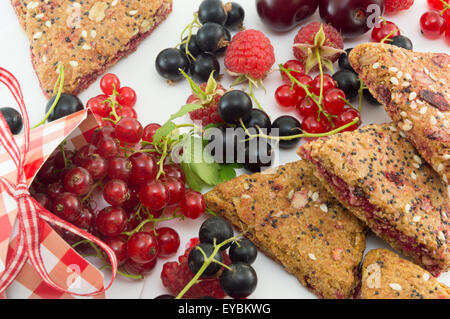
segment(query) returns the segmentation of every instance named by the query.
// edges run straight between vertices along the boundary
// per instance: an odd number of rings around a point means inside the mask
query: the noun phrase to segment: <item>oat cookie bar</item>
[[[392,123],[381,125],[370,125],[353,132],[347,132],[311,142],[299,148],[299,155],[315,165],[315,173],[325,187],[377,235],[387,241],[391,246],[405,254],[436,276],[441,272],[449,269],[450,262],[449,239],[450,235],[449,200],[446,188],[439,176],[419,155],[414,147],[397,127]]]
[[[64,92],[76,95],[85,89],[111,66],[137,49],[138,45],[168,16],[172,9],[172,0],[111,0],[105,1],[93,0],[73,1],[51,0],[11,0],[20,22],[30,41],[32,63],[38,76],[42,90],[47,97],[51,97],[58,75],[56,71],[59,62],[64,65],[65,75]]]
[[[440,174],[447,185],[450,181],[450,55],[443,53],[424,53],[414,52],[386,44],[379,44],[370,43],[357,46],[351,53],[349,59],[352,66],[369,88],[371,92],[385,107],[390,116],[397,125],[418,150],[422,157]]]
[[[207,207],[223,216],[241,231],[248,230],[247,237],[264,253],[285,267],[288,272],[296,276],[301,283],[321,298],[349,298],[358,284],[358,272],[365,246],[365,227],[322,187],[319,182],[312,174],[312,167],[306,161],[297,161],[263,173],[240,176],[218,186],[205,195]]]
[[[450,299],[450,288],[439,282],[427,271],[411,262],[400,257],[395,253],[386,249],[376,249],[368,252],[365,257],[362,269],[361,289],[358,298],[363,299]]]

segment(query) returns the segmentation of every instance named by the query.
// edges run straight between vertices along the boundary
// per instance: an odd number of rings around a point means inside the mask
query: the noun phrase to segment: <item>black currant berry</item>
[[[210,154],[215,162],[222,164],[244,163],[243,155],[245,151],[245,142],[246,134],[242,128],[237,128],[223,127],[221,128],[214,128],[206,131],[205,137],[208,141],[207,149],[210,150]]]
[[[188,50],[189,52],[192,56],[196,57],[203,52],[198,46],[196,42],[196,34],[192,35],[190,40],[189,43]],[[186,44],[184,43],[180,45],[180,49],[186,56]],[[182,41],[183,42],[187,40],[188,39],[187,35]]]
[[[251,111],[249,120],[244,123],[244,124],[247,129],[252,128],[258,129],[259,128],[263,130],[263,132],[265,128],[265,134],[269,134],[271,129],[271,121],[268,115],[263,111],[255,108],[251,110]]]
[[[339,58],[338,62],[341,70],[348,70],[356,73],[351,65],[349,61],[349,55],[353,48],[345,49],[346,53],[342,53]]]
[[[391,38],[389,44],[402,48],[409,50],[413,50],[413,44],[411,40],[405,36],[401,35]]]
[[[225,27],[223,28],[224,32],[224,37],[225,43],[224,41],[225,46],[215,52],[215,54],[219,56],[224,54],[226,51],[230,42],[231,42],[232,37],[230,31],[226,28]]]
[[[239,4],[235,2],[230,2],[225,4],[225,8],[228,14],[227,21],[226,19],[225,25],[227,28],[232,29],[238,29],[243,27],[243,24],[245,16],[245,12],[242,6]]]
[[[342,70],[337,72],[333,75],[333,79],[337,82],[337,87],[345,92],[346,96],[347,99],[350,100],[356,97],[358,94],[360,87],[361,84],[357,74],[351,71],[347,70]]]
[[[363,90],[363,95],[366,101],[371,104],[374,105],[381,105],[378,100],[374,97],[368,89],[364,89],[366,90]]]
[[[22,129],[23,125],[23,120],[21,115],[18,111],[13,108],[9,107],[2,107],[4,108],[0,108],[0,112],[3,116],[9,127],[13,135],[20,133]]]
[[[227,20],[227,14],[225,10],[221,0],[205,0],[199,5],[198,15],[199,21],[203,24],[210,22],[216,23],[222,25],[224,25]]]
[[[220,277],[221,286],[225,293],[231,297],[235,299],[240,299],[245,298],[251,295],[255,290],[258,282],[257,275],[255,271],[250,265],[243,263],[234,263],[230,265],[231,270],[226,268]]]
[[[198,272],[203,265],[205,261],[204,255],[202,253],[198,248],[201,248],[205,254],[208,258],[212,255],[214,251],[214,247],[212,244],[204,243],[200,243],[192,249],[188,257],[188,265],[190,270],[195,274]],[[211,262],[209,266],[205,270],[202,275],[202,277],[206,277],[211,276],[215,274],[220,270],[221,266],[217,263]],[[223,258],[221,253],[219,252],[212,258],[220,262],[223,262]]]
[[[285,115],[287,116],[282,116],[276,119],[272,124],[272,133],[274,133],[274,129],[278,129],[279,134],[278,132],[277,136],[290,136],[297,135],[302,133],[301,127],[301,123],[295,118],[291,116]],[[296,138],[288,140],[280,140],[279,143],[280,148],[287,149],[291,148],[296,146],[300,138]]]
[[[219,244],[228,239],[234,236],[233,230],[229,223],[220,217],[211,217],[204,222],[201,226],[199,232],[199,239],[201,243],[205,243],[214,244],[214,243]],[[227,249],[231,244],[231,243],[221,247],[221,251]]]
[[[233,263],[242,262],[248,264],[252,264],[256,260],[257,254],[257,249],[255,245],[249,240],[244,238],[238,240],[238,242],[233,242],[230,248],[229,253],[230,258]]]
[[[161,295],[154,298],[155,299],[174,299],[176,298],[172,295],[166,294],[162,295]]]
[[[169,48],[164,50],[159,53],[156,59],[155,66],[158,73],[164,78],[168,80],[175,81],[179,80],[184,78],[178,69],[181,69],[187,73],[189,69],[189,62],[185,54],[181,50],[174,48]]]
[[[257,138],[252,140],[247,143],[245,150],[245,157],[244,168],[253,173],[261,172],[263,168],[271,166],[274,154],[271,146],[267,140],[261,138]]]
[[[223,26],[216,23],[205,23],[197,32],[197,39],[196,39],[198,47],[204,52],[211,52],[213,53],[224,47],[228,46],[228,41],[226,41],[225,36],[225,30]]]
[[[214,70],[214,78],[217,79],[220,73],[220,64],[216,56],[210,53],[202,53],[196,57],[196,61],[192,63],[190,70],[193,80],[199,83],[204,83],[208,81],[210,75]]]
[[[218,104],[218,112],[220,116],[226,123],[231,124],[239,124],[241,119],[245,123],[250,119],[252,107],[252,101],[248,94],[243,91],[239,90],[233,90],[224,94],[221,98]]]
[[[58,119],[74,113],[83,110],[83,105],[80,99],[76,96],[66,93],[62,93],[53,111],[48,118],[48,123]],[[47,113],[49,111],[55,100],[56,96],[54,96],[48,101],[45,112]]]

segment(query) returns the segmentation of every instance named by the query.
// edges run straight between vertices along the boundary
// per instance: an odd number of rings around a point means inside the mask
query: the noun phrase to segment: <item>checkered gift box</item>
[[[28,188],[42,165],[64,139],[76,150],[88,142],[98,124],[94,116],[85,110],[31,130],[29,126],[28,118],[19,84],[12,74],[0,67],[0,81],[10,89],[22,112],[24,123],[24,134],[16,138],[13,137],[3,117],[0,115],[0,141],[3,146],[0,151],[0,296],[5,298],[5,292],[9,297],[32,298],[66,298],[85,297],[104,298],[104,292],[111,284],[105,290],[102,273],[84,259],[63,240],[50,225],[58,226],[75,234],[93,241],[105,251],[109,258],[113,267],[112,281],[114,279],[117,267],[117,262],[114,253],[108,246],[89,234],[60,219],[43,208],[29,195]]]

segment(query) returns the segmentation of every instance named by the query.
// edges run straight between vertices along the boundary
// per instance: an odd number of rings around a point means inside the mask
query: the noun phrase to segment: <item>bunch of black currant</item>
[[[170,81],[177,81],[182,79],[184,75],[178,70],[182,69],[185,72],[190,74],[195,81],[201,83],[206,82],[213,71],[216,78],[220,75],[220,64],[217,57],[225,53],[227,47],[231,39],[231,35],[230,30],[242,28],[245,15],[242,6],[234,2],[223,4],[221,0],[204,0],[200,5],[198,11],[194,15],[194,19],[183,31],[181,37],[181,43],[174,48],[169,48],[165,49],[158,54],[155,64],[157,72],[164,78]],[[197,30],[196,34],[192,33],[195,28]]]

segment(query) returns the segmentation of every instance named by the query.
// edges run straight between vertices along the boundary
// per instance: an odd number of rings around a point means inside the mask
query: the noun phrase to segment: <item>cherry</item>
[[[152,123],[150,124],[149,124],[144,128],[142,140],[148,142],[152,143],[153,141],[153,137],[156,132],[156,131],[162,126],[156,123]]]
[[[445,31],[447,27],[447,23],[444,17],[437,11],[428,11],[421,16],[420,22],[421,30],[425,37],[432,39],[436,39],[442,36]]]
[[[191,190],[187,192],[183,198],[180,203],[180,209],[183,215],[188,218],[195,219],[201,216],[205,212],[206,208],[205,200],[202,194],[196,191]]]
[[[117,115],[121,118],[128,118],[126,117],[137,119],[138,116],[137,113],[134,108],[128,107],[122,107],[122,108],[117,110]]]
[[[157,238],[151,233],[147,232],[137,232],[131,236],[128,240],[127,247],[127,253],[129,258],[135,262],[141,264],[145,264],[151,262],[156,259],[158,255],[160,250]]]
[[[123,87],[118,90],[119,96],[117,96],[117,101],[121,106],[128,107],[134,107],[136,103],[137,98],[136,93],[132,88],[128,87]]]
[[[74,225],[89,232],[91,231],[95,221],[95,216],[91,210],[87,208],[82,208],[80,214],[76,220],[74,221]]]
[[[155,259],[148,263],[143,264],[134,262],[134,261],[130,259],[126,262],[124,266],[127,272],[132,273],[130,274],[143,275],[147,274],[156,267],[157,258],[155,258]]]
[[[109,237],[105,238],[104,241],[114,252],[116,256],[117,260],[118,266],[123,266],[128,259],[127,250],[127,237],[123,236]]]
[[[108,178],[113,179],[119,179],[124,181],[128,181],[132,168],[132,164],[130,160],[128,158],[121,156],[116,156],[108,159],[108,165],[107,172]]]
[[[169,195],[164,185],[161,181],[157,180],[153,180],[144,184],[140,187],[139,194],[139,198],[142,204],[148,208],[152,211],[158,211],[164,208],[168,203]]]
[[[305,117],[312,116],[317,116],[317,114],[319,110],[319,108],[316,102],[315,102],[310,98],[308,97],[304,99],[299,103],[298,103],[296,107],[300,115],[305,118]]]
[[[186,183],[186,178],[184,172],[181,168],[181,167],[175,164],[171,164],[163,167],[164,172],[166,177],[173,177],[179,180],[180,180],[184,183]]]
[[[115,135],[118,140],[124,143],[128,143],[133,145],[139,142],[143,135],[143,128],[141,124],[134,118],[123,118],[116,124],[115,131]]]
[[[346,111],[339,115],[337,119],[336,118],[336,123],[337,127],[342,127],[342,126],[351,122],[356,118],[361,118],[360,114],[357,110],[353,109],[347,109]],[[344,130],[345,131],[353,131],[357,129],[359,125],[358,123],[351,126]]]
[[[102,117],[108,117],[111,111],[111,107],[110,107],[109,103],[104,103],[102,99],[99,97],[94,97],[87,101],[86,107],[90,109],[93,113],[98,115]]]
[[[108,161],[96,153],[85,160],[82,166],[84,168],[87,170],[95,181],[102,179],[106,176],[107,173]]]
[[[73,194],[69,193],[62,193],[55,198],[53,202],[53,207],[52,212],[56,215],[65,220],[69,222],[73,222],[76,221],[81,212],[82,206],[81,202],[77,196]]]
[[[180,238],[178,234],[174,229],[167,227],[163,227],[156,230],[158,243],[160,248],[159,256],[164,257],[168,257],[176,253],[180,245]]]
[[[96,145],[99,141],[100,140],[105,137],[110,137],[114,138],[115,137],[114,132],[115,131],[114,127],[110,126],[104,126],[94,130],[94,132],[92,136],[91,144]]]
[[[282,66],[289,71],[292,76],[298,80],[301,76],[305,75],[305,68],[304,64],[297,60],[289,60]],[[282,78],[283,82],[288,83],[286,84],[291,84],[291,80],[284,71],[280,71]]]
[[[185,190],[184,182],[180,180],[173,177],[168,176],[160,179],[166,189],[168,196],[168,198],[167,205],[171,205],[178,204],[184,196]]]
[[[130,156],[129,158],[132,164],[132,167],[130,177],[130,182],[134,184],[139,186],[148,181],[151,181],[155,179],[157,173],[157,169],[156,164],[152,157],[145,153],[137,152]]]
[[[372,31],[371,36],[373,41],[378,42],[380,42],[387,37],[388,38],[390,39],[401,34],[400,30],[396,24],[392,22],[388,21],[382,21],[379,26],[379,27],[375,26]]]
[[[97,147],[91,144],[86,144],[80,148],[74,157],[74,159],[73,161],[76,165],[81,166],[83,165],[84,161],[94,154],[98,154],[98,152]]]
[[[117,92],[120,88],[120,81],[116,75],[111,73],[109,73],[104,75],[101,79],[100,83],[100,87],[104,94],[108,95],[109,96],[113,94],[114,88]]]
[[[332,76],[328,74],[323,74],[323,94],[330,89],[336,87],[336,83]],[[320,96],[321,88],[321,76],[317,75],[312,82],[311,87],[311,92],[317,95],[318,96]]]
[[[319,122],[317,119],[318,117],[316,113],[316,115],[311,115],[303,119],[302,124],[302,128],[305,132],[314,134],[318,134],[327,132],[327,126],[322,118]]]
[[[295,106],[298,101],[299,98],[294,88],[291,89],[291,85],[285,84],[277,88],[275,94],[275,98],[278,104],[283,107],[288,108]]]
[[[345,95],[344,91],[341,90],[336,88],[335,88],[328,90],[324,95],[323,103],[324,109],[324,110],[330,114],[334,115],[338,115],[342,113],[344,109],[345,105],[345,101],[342,99],[345,99],[346,95]]]
[[[123,204],[129,197],[129,191],[127,185],[123,180],[113,179],[106,182],[103,189],[103,196],[106,202],[113,206],[119,206]]]
[[[98,154],[106,159],[119,155],[120,151],[119,145],[115,139],[111,137],[105,137],[101,139],[100,139],[97,144],[97,150]]]
[[[98,214],[96,220],[96,226],[99,233],[105,236],[111,237],[120,235],[125,228],[127,223],[127,215],[125,211],[120,207],[115,207],[109,206],[102,209]]]
[[[93,179],[89,172],[85,169],[81,167],[77,167],[70,170],[65,174],[63,184],[64,182],[64,188],[69,192],[82,196],[88,193],[93,184]]]

